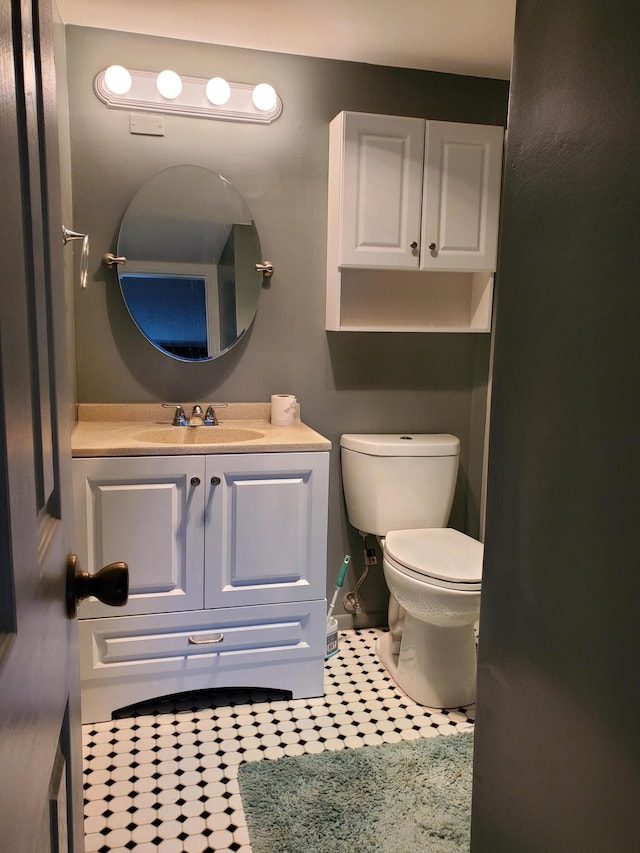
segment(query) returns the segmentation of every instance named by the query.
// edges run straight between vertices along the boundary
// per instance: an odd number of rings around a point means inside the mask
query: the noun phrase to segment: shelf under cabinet
[[[443,272],[350,268],[343,268],[337,273],[338,279],[333,290],[335,300],[327,303],[327,329],[337,331],[450,332],[490,332],[493,288],[493,272]]]

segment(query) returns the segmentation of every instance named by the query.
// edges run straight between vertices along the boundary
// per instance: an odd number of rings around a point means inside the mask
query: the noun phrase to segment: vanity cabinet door
[[[111,562],[123,560],[129,565],[129,599],[118,615],[148,614],[199,609],[203,607],[205,456],[178,456],[174,457],[78,458],[73,460],[76,536],[80,567],[92,574]],[[115,615],[112,609],[91,597],[81,604],[78,616],[82,619]]]
[[[206,510],[205,553],[206,570],[205,587],[205,608],[212,608],[324,599],[326,594],[326,552],[329,454],[324,452],[222,455],[207,457],[206,480],[208,491]]]
[[[502,127],[447,122],[427,121],[420,267],[424,270],[437,270],[494,271],[496,267],[499,209],[504,131]]]
[[[418,269],[425,121],[421,119],[343,112],[331,123],[332,150],[342,152],[342,156],[334,159],[333,169],[342,169],[338,181],[330,179],[330,186],[339,187],[339,198],[329,199],[330,215],[333,208],[341,218],[339,265],[344,266]]]

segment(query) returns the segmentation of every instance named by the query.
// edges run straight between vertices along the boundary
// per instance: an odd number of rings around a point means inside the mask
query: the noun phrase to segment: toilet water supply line
[[[360,611],[362,607],[362,600],[359,591],[368,574],[370,566],[377,565],[377,557],[373,548],[367,548],[367,535],[361,532],[363,543],[364,570],[357,582],[353,591],[348,593],[344,596],[343,603],[345,610],[350,613],[356,613]]]

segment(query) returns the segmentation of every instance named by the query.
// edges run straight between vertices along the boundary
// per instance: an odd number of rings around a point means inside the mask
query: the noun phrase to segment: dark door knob
[[[67,568],[66,605],[69,618],[76,618],[78,602],[92,595],[103,603],[112,606],[124,606],[128,601],[129,573],[128,565],[124,562],[115,562],[100,569],[94,576],[80,569],[76,555],[72,554],[68,557]]]

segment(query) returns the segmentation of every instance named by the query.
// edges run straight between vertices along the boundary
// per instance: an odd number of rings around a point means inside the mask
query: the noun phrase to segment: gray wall
[[[52,3],[54,58],[56,73],[56,102],[58,122],[58,142],[59,148],[62,221],[67,228],[74,231],[73,214],[71,168],[71,154],[66,61],[66,40],[65,27],[56,4]],[[76,406],[77,402],[76,383],[74,304],[75,289],[79,280],[79,266],[78,262],[80,251],[78,242],[70,242],[63,251],[64,273],[64,295],[66,316],[68,368],[71,412],[70,424],[76,421]]]
[[[339,437],[343,432],[444,431],[456,433],[462,441],[461,471],[452,524],[473,533],[478,529],[482,437],[489,342],[487,335],[327,333],[324,328],[328,143],[328,122],[342,109],[491,124],[505,124],[507,82],[290,56],[98,30],[70,27],[67,32],[75,226],[91,234],[90,284],[76,299],[78,395],[80,402],[209,401],[266,401],[272,393],[295,393],[300,401],[303,420],[332,440],[329,552],[330,589],[344,552],[351,551],[356,572],[362,569],[361,543],[345,520],[339,472]],[[115,274],[99,264],[103,253],[115,250],[120,219],[137,188],[158,170],[180,162],[206,166],[230,180],[247,201],[260,232],[263,255],[277,267],[270,286],[263,290],[256,321],[244,340],[228,354],[214,363],[186,365],[158,354],[136,331],[122,302]],[[271,81],[283,99],[284,113],[271,127],[165,116],[165,137],[130,136],[128,112],[108,110],[92,93],[94,75],[112,63],[149,70],[172,66],[183,74],[203,77],[219,74],[237,82]],[[360,624],[383,621],[387,594],[379,569],[363,587],[366,608]]]
[[[640,10],[633,0],[518,0],[514,66],[506,156],[491,418],[486,539],[480,637],[472,843],[473,853],[590,853],[638,851],[640,844],[640,734],[633,715],[640,701],[638,611],[640,602],[638,485],[640,481],[637,422],[640,381],[640,287],[640,160],[637,153],[640,134]]]

